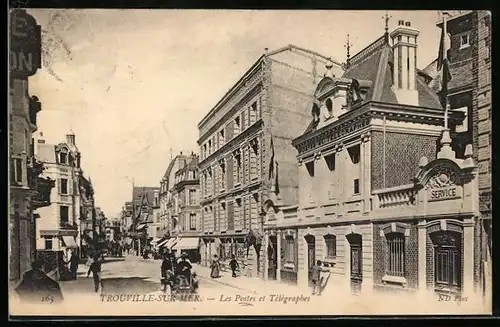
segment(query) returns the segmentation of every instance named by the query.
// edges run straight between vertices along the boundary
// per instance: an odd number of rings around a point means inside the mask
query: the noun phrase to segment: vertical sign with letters
[[[20,9],[10,10],[10,41],[9,64],[11,76],[15,78],[26,78],[35,74],[38,69],[41,68],[41,27],[37,23],[35,19],[24,10]]]

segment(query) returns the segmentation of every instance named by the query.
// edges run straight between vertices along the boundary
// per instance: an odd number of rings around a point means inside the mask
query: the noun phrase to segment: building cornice
[[[248,81],[248,86],[240,92],[240,94],[234,97],[232,103],[232,107],[221,117],[214,122],[212,126],[202,133],[200,128],[200,133],[199,138],[197,142],[199,146],[212,135],[218,131],[221,127],[224,128],[226,123],[247,103],[253,98],[257,96],[262,90],[262,83],[263,79],[262,74],[257,76],[252,80]]]
[[[249,80],[261,70],[261,65],[265,56],[266,55],[262,55],[245,73],[229,90],[217,103],[209,112],[198,124],[198,129],[203,128],[206,123],[214,117],[216,113],[228,106],[233,105],[231,100],[235,98],[238,93],[245,89]]]
[[[384,118],[389,120],[433,125],[443,125],[444,121],[444,113],[442,109],[429,108],[414,106],[404,106],[396,104],[392,104],[376,102],[368,102],[367,104],[357,109],[352,110],[340,116],[338,121],[325,126],[320,129],[301,136],[293,140],[292,144],[298,151],[300,157],[306,156],[309,152],[313,152],[329,143],[335,142],[359,132],[369,126],[372,118]]]

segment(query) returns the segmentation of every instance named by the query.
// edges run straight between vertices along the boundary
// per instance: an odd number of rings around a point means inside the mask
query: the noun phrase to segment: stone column
[[[361,141],[361,174],[360,178],[361,186],[361,190],[363,198],[363,213],[367,213],[371,211],[371,199],[370,201],[371,193],[371,150],[370,137],[370,133],[362,134]]]
[[[277,230],[276,234],[277,236],[277,261],[276,259],[277,264],[277,268],[276,272],[277,276],[276,275],[277,281],[281,281],[281,246],[282,246],[281,242],[282,232],[281,230]]]
[[[464,232],[463,233],[463,251],[464,255],[463,260],[463,296],[466,297],[472,298],[474,294],[474,241],[475,243],[474,234],[474,223],[472,218],[464,220],[463,228]]]
[[[264,267],[264,280],[268,281],[268,269],[269,263],[268,256],[269,236],[269,231],[265,231],[264,236],[264,243],[263,245],[264,249],[263,253]]]
[[[418,289],[420,295],[425,295],[427,290],[426,279],[426,253],[427,231],[425,225],[427,221],[423,220],[418,223]]]

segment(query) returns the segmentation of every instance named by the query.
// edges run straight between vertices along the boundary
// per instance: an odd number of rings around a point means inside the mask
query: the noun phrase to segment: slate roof
[[[385,37],[382,36],[352,58],[349,66],[342,77],[351,79],[364,80],[368,80],[372,82],[372,86],[368,91],[364,102],[373,101],[387,103],[398,104],[397,98],[391,87],[393,83],[392,73],[393,69],[394,56],[392,48],[389,44],[385,42]],[[421,76],[417,74],[417,81],[416,86],[419,96],[419,106],[431,108],[442,108],[438,98],[434,91],[425,83],[425,79]]]

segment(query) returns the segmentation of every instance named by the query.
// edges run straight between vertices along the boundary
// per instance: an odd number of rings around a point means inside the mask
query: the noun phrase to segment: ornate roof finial
[[[345,47],[347,52],[346,55],[346,67],[349,67],[350,57],[350,48],[352,44],[350,44],[349,35],[348,33],[347,36],[347,41],[345,46],[343,47]]]
[[[388,11],[386,11],[385,16],[381,18],[383,18],[385,22],[385,40],[388,44],[389,40],[389,20],[393,17],[388,15]]]

